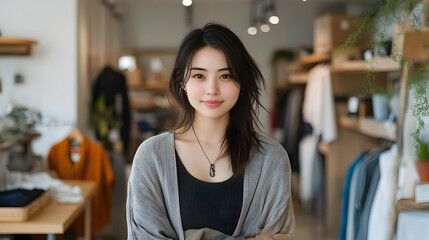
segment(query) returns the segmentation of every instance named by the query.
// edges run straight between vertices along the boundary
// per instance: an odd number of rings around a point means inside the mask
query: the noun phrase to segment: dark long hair
[[[255,128],[259,128],[260,121],[258,119],[257,114],[258,108],[262,106],[259,99],[260,95],[260,87],[261,83],[265,88],[265,81],[260,71],[252,58],[238,37],[230,30],[225,26],[215,23],[208,23],[203,27],[192,31],[187,34],[180,45],[169,85],[169,93],[174,99],[180,109],[179,117],[174,128],[175,130],[183,126],[186,130],[190,128],[194,119],[195,111],[189,102],[185,92],[182,88],[186,83],[189,78],[192,58],[197,51],[202,48],[208,46],[218,49],[224,53],[230,70],[231,77],[240,84],[240,95],[236,103],[230,111],[230,120],[228,124],[222,146],[226,146],[223,156],[227,154],[231,157],[232,168],[234,175],[243,175],[246,166],[250,159],[251,150],[255,147],[259,149],[261,144],[256,135]]]

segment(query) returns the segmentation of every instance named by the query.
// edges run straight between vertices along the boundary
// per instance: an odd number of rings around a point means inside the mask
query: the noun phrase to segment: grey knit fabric
[[[162,239],[198,240],[209,239],[243,239],[243,237],[257,237],[257,239],[294,239],[294,231],[295,225],[290,188],[291,169],[287,153],[280,144],[263,135],[257,135],[263,144],[263,149],[259,151],[252,151],[251,159],[245,170],[244,178],[243,203],[239,220],[233,236],[229,237],[217,231],[206,228],[202,229],[183,231],[180,214],[176,162],[175,164],[174,134],[169,132],[152,137],[141,144],[135,155],[128,185],[127,208],[128,240],[147,239],[155,240]]]

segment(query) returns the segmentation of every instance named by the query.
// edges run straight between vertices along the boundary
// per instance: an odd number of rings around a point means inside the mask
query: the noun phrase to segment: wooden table
[[[59,203],[56,200],[52,199],[49,204],[28,221],[24,222],[0,222],[0,234],[48,234],[48,240],[55,240],[55,234],[63,234],[82,212],[84,209],[84,240],[91,240],[91,200],[94,196],[97,186],[96,182],[90,181],[64,180],[65,183],[73,186],[78,185],[82,190],[84,201],[80,203],[67,204]]]

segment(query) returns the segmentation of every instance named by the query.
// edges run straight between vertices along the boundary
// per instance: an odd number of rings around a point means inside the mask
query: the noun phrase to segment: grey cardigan
[[[208,228],[183,231],[181,222],[174,141],[174,133],[168,132],[149,138],[141,144],[135,155],[128,184],[127,207],[128,240],[163,239],[196,240],[213,239],[243,239],[247,237],[255,237],[259,239],[279,239],[285,240],[294,239],[294,229],[295,225],[290,188],[291,169],[287,153],[281,145],[267,137],[258,135],[263,147],[262,151],[252,151],[251,159],[245,170],[242,208],[239,220],[233,236],[227,236],[217,231]]]

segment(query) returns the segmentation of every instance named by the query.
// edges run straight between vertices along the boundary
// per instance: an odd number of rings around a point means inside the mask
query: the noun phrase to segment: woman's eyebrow
[[[196,70],[205,71],[209,71],[207,69],[198,67],[192,67],[191,70]],[[217,70],[218,72],[223,71],[228,71],[231,69],[227,68],[222,68]]]

